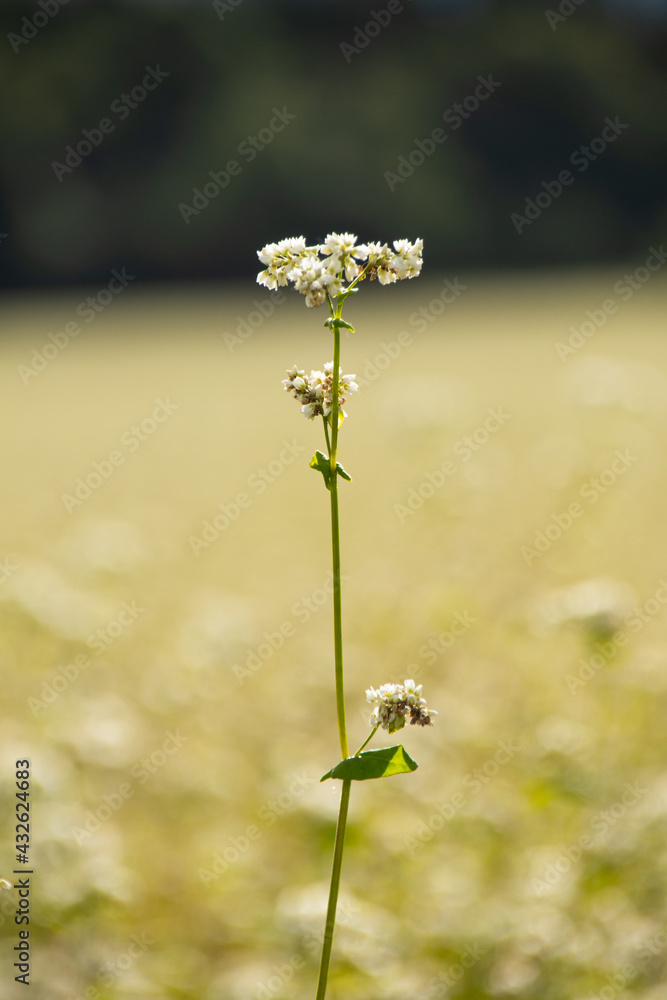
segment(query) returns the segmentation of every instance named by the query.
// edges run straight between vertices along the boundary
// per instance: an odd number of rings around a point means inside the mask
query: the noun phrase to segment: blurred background
[[[423,276],[388,288],[368,283],[345,310],[357,332],[343,339],[342,365],[360,382],[341,432],[341,459],[354,481],[341,486],[347,700],[351,741],[357,747],[369,733],[365,688],[414,676],[438,714],[434,728],[402,733],[417,773],[354,787],[329,996],[362,1000],[520,997],[529,1000],[663,1000],[666,986],[667,667],[666,462],[665,222],[667,2],[399,0],[369,4],[243,0],[122,2],[40,1],[2,4],[0,191],[1,370],[0,583],[2,877],[15,878],[15,760],[31,760],[31,982],[35,1000],[307,1000],[314,995],[340,785],[318,780],[338,759],[333,683],[328,496],[307,465],[322,436],[280,389],[286,367],[320,368],[332,352],[323,316],[292,291],[277,294],[255,285],[257,248],[291,234],[319,243],[331,230],[356,232],[361,240],[424,239]],[[1,996],[22,996],[15,969],[17,889],[0,891]]]
[[[6,0],[0,12],[4,44],[0,81],[6,96],[1,113],[0,220],[3,234],[2,284],[13,288],[101,281],[119,260],[144,281],[215,279],[250,274],[255,249],[285,234],[338,229],[392,239],[399,233],[422,236],[429,248],[429,267],[544,266],[625,259],[660,237],[665,224],[667,4],[662,0],[559,0],[555,3],[481,0],[396,0],[394,7],[340,2],[117,2],[44,1],[48,8]],[[552,213],[517,232],[510,218],[569,166],[577,179]],[[448,136],[413,175],[393,184],[385,177],[439,126]],[[185,219],[182,209],[234,159],[241,170]],[[599,137],[609,116],[628,128],[571,168],[570,156]],[[292,116],[279,132],[270,130],[275,108]],[[479,76],[494,82],[474,108]],[[140,94],[147,67],[161,71]]]

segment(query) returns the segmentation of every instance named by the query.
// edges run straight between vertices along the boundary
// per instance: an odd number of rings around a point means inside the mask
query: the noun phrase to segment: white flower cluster
[[[374,727],[379,725],[391,734],[404,727],[406,719],[409,715],[411,725],[432,725],[431,717],[439,713],[428,709],[426,701],[421,697],[422,685],[417,685],[414,680],[406,679],[403,685],[395,684],[384,684],[377,690],[372,687],[366,691],[367,702],[376,704],[369,724]]]
[[[352,282],[368,273],[384,285],[419,275],[422,265],[423,241],[394,240],[392,250],[386,244],[372,243],[356,245],[357,236],[347,233],[339,234],[333,233],[327,236],[323,244],[307,246],[304,237],[287,238],[279,242],[266,245],[257,255],[266,267],[257,275],[257,282],[271,289],[293,283],[297,290],[306,296],[306,306],[313,307],[323,304],[327,296],[336,297],[347,290],[342,281]]]
[[[295,367],[287,372],[288,378],[282,381],[285,391],[291,392],[301,404],[301,411],[309,420],[319,415],[328,416],[331,411],[333,403],[333,361],[324,365],[324,371],[311,371],[310,376]],[[339,373],[339,404],[342,410],[342,405],[346,400],[346,394],[357,390],[359,385],[354,381],[355,375],[344,375],[341,367]],[[341,412],[346,416],[345,411]]]

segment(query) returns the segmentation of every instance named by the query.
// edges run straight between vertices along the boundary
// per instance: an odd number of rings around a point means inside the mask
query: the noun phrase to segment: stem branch
[[[370,734],[364,742],[359,748],[356,752],[354,756],[359,756],[359,755],[371,740],[379,728],[381,723],[378,723],[373,729]]]
[[[327,449],[327,455],[330,460],[331,447],[328,428],[327,417],[323,416],[324,431]]]

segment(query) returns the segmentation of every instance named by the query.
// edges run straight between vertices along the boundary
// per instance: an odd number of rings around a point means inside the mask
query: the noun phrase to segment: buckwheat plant
[[[383,285],[418,276],[422,266],[422,241],[395,240],[392,249],[381,243],[357,244],[355,235],[331,233],[322,244],[307,246],[304,237],[290,238],[266,246],[257,254],[264,267],[256,281],[270,289],[291,284],[305,297],[307,307],[317,307],[326,303],[330,314],[325,323],[333,336],[333,361],[309,373],[294,366],[283,381],[284,389],[298,400],[305,418],[322,420],[326,452],[316,451],[309,465],[321,474],[330,496],[332,544],[335,691],[338,730],[342,760],[320,779],[342,779],[342,787],[316,1000],[325,1000],[335,921],[351,782],[413,771],[417,766],[401,745],[365,752],[365,748],[380,727],[391,734],[401,729],[409,718],[410,725],[429,726],[433,715],[421,695],[422,686],[407,678],[403,684],[384,684],[377,690],[371,687],[366,692],[367,701],[373,705],[370,734],[352,757],[349,752],[344,698],[338,481],[352,479],[338,461],[338,434],[346,414],[342,407],[348,396],[358,390],[354,375],[345,375],[340,365],[340,330],[355,331],[342,317],[343,305],[367,276]]]

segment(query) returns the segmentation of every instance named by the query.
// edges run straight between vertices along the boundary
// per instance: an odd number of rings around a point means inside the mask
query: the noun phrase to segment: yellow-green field
[[[416,773],[354,785],[329,995],[334,1000],[520,997],[524,1000],[664,1000],[667,935],[667,525],[665,286],[659,274],[626,299],[614,287],[624,269],[530,278],[459,276],[466,288],[441,309],[442,279],[425,277],[402,288],[367,287],[345,310],[358,332],[343,339],[343,367],[367,383],[347,403],[338,456],[355,481],[341,484],[346,692],[351,742],[357,747],[369,733],[365,688],[414,676],[438,714],[434,729],[407,728],[401,740],[420,766]],[[307,462],[322,442],[321,424],[305,420],[279,384],[287,367],[320,368],[332,353],[324,315],[291,293],[248,339],[231,342],[238,324],[270,297],[257,287],[148,292],[135,282],[88,324],[75,309],[92,291],[7,299],[2,310],[0,579],[3,833],[0,875],[15,880],[15,760],[30,759],[32,770],[30,940],[32,1000],[313,1000],[340,783],[318,779],[339,759],[333,690],[328,493]],[[28,995],[14,977],[18,889],[0,894],[2,998]],[[556,348],[610,297],[618,308],[582,346],[561,358]],[[52,345],[70,321],[82,330],[62,348]],[[409,317],[425,309],[422,332]],[[36,375],[34,351],[48,361]]]

